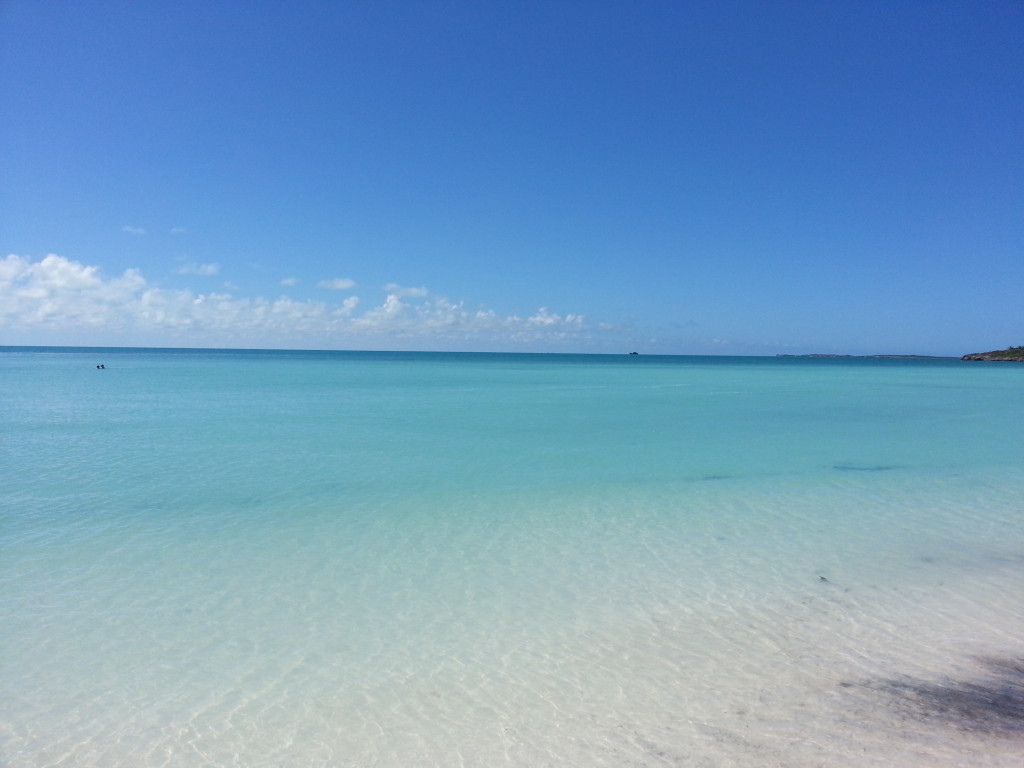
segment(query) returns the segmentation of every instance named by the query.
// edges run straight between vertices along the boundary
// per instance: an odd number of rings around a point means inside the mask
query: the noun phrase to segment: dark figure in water
[[[105,369],[105,365],[103,364],[101,364],[96,366],[97,369]]]

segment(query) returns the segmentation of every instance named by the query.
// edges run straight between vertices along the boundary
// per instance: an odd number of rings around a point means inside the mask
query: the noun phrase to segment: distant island
[[[1024,346],[1018,346],[1016,347],[1010,347],[1004,350],[986,352],[982,353],[973,353],[965,355],[960,359],[966,361],[985,361],[1008,362],[1024,362]]]
[[[811,358],[837,358],[844,359],[848,358],[865,359],[957,359],[952,357],[942,356],[912,355],[885,354],[865,355],[835,354],[827,353],[814,353],[810,354],[777,354],[776,357]]]
[[[880,354],[868,355],[860,355],[821,353],[813,353],[809,354],[777,354],[776,357],[797,358],[876,359],[919,359],[954,360],[958,358],[945,356],[909,355]],[[1024,346],[1016,346],[1002,350],[979,353],[972,353],[964,355],[959,359],[963,361],[1023,362],[1024,362]]]

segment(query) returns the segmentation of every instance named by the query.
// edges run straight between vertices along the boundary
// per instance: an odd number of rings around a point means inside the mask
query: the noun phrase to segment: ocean
[[[1024,365],[931,360],[42,348],[0,347],[0,659],[0,765],[10,768],[206,767],[611,766],[1020,766],[1024,736]]]

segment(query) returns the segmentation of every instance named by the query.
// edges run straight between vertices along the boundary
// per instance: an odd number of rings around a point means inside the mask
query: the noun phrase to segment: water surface
[[[7,766],[249,766],[1016,765],[1024,739],[1024,533],[1023,366],[915,360],[4,348],[0,354],[3,672],[0,682],[0,753]]]

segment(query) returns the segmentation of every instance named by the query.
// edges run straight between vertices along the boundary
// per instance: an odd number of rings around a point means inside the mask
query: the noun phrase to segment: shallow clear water
[[[1024,366],[903,360],[121,350],[6,350],[0,352],[3,674],[0,680],[0,764],[11,766],[219,766],[1017,765],[1024,737],[1024,471]]]

